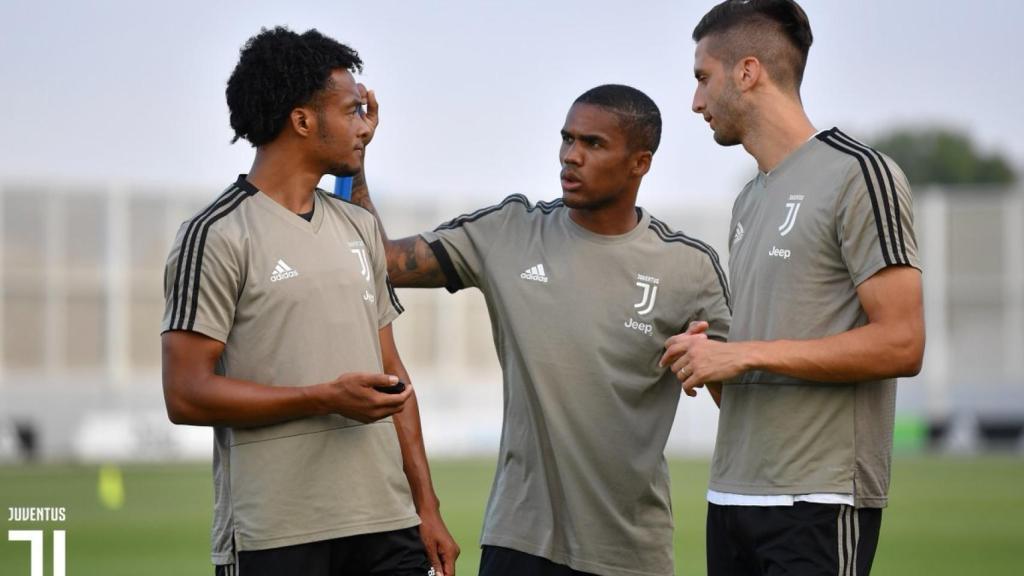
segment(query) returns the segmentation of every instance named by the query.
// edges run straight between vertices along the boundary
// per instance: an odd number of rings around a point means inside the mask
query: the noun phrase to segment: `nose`
[[[560,155],[561,163],[564,165],[569,164],[577,166],[582,165],[582,157],[575,142],[571,144],[563,144]]]
[[[696,113],[701,114],[705,108],[705,102],[701,91],[699,87],[695,90],[691,105],[691,110]]]
[[[371,132],[369,123],[364,116],[359,116],[357,124],[357,135],[361,140],[365,140],[369,136]]]

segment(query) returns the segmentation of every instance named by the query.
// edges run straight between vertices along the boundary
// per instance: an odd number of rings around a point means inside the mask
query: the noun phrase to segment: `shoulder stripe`
[[[510,204],[515,203],[523,204],[529,213],[537,209],[544,214],[549,214],[565,205],[561,198],[549,201],[541,201],[532,206],[529,201],[523,194],[514,194],[507,197],[499,204],[479,209],[471,213],[465,214],[440,225],[434,231],[448,230],[457,228],[477,220],[495,212],[500,211]]]
[[[652,216],[648,227],[664,242],[678,242],[696,249],[708,255],[723,292],[727,307],[732,314],[731,294],[729,288],[726,274],[721,265],[717,252],[709,245],[704,242],[688,236],[679,231],[673,231],[663,222]]]
[[[198,308],[198,302],[201,274],[201,269],[207,235],[212,224],[226,216],[233,211],[245,200],[255,194],[255,191],[246,191],[244,195],[239,196],[234,202],[225,209],[212,217],[203,226],[196,255],[196,266],[191,308],[188,323],[186,329],[191,330],[193,329]]]
[[[858,144],[863,150],[872,155],[877,159],[878,163],[884,170],[887,180],[890,195],[891,194],[894,217],[896,224],[896,238],[899,241],[897,261],[901,255],[904,264],[909,264],[910,261],[906,251],[905,238],[902,223],[900,202],[892,173],[888,164],[879,152],[874,149],[862,144],[836,128],[836,133],[847,140],[852,144]]]
[[[838,139],[836,135],[837,129],[832,129],[817,135],[818,139],[833,148],[856,159],[861,169],[869,194],[875,219],[876,228],[879,238],[879,242],[886,265],[892,265],[896,262],[890,254],[889,241],[892,235],[886,235],[886,223],[882,217],[880,203],[871,172],[868,166],[867,160],[872,159],[855,148]],[[878,181],[879,187],[883,187],[884,182]],[[891,218],[887,222],[891,231]],[[884,197],[886,191],[882,190],[880,194]]]
[[[515,194],[507,197],[499,204],[479,209],[471,213],[462,215],[438,226],[435,231],[445,230],[457,228],[467,223],[472,222],[492,213],[499,211],[512,203],[519,203],[529,208],[530,204],[527,198],[520,194]]]
[[[398,298],[393,285],[389,277],[385,277],[386,285],[390,300],[393,306],[396,310],[400,314],[404,312],[404,308],[400,302]]]
[[[898,210],[898,199],[893,185],[887,185],[879,165],[886,165],[879,155],[876,159],[877,152],[843,133],[836,128],[833,132],[839,141],[847,144],[866,156],[874,172],[879,189],[879,194],[882,199],[893,257],[897,264],[908,264],[907,260],[901,261],[901,255],[899,249],[899,238],[893,223],[893,212]],[[899,222],[898,213],[895,221]]]
[[[232,200],[241,191],[236,185],[231,185],[215,200],[189,222],[179,248],[175,278],[172,293],[171,329],[177,329],[180,323],[177,319],[179,315],[179,303],[184,316],[184,291],[179,289],[183,279],[191,265],[191,256],[194,232],[210,214]],[[181,298],[178,297],[181,291]]]
[[[180,284],[179,296],[174,303],[181,308],[176,323],[173,315],[171,329],[193,330],[197,312],[201,273],[205,244],[209,229],[213,224],[234,210],[246,199],[254,195],[256,191],[235,186],[231,191],[213,205],[211,210],[207,210],[193,221],[183,240],[183,247],[186,258],[182,280]],[[192,265],[193,257],[195,261],[194,271]],[[179,259],[179,272],[181,268]]]
[[[531,211],[536,208],[545,214],[549,214],[560,207],[564,206],[564,201],[560,198],[549,201],[538,201],[535,207],[528,207],[528,211]]]

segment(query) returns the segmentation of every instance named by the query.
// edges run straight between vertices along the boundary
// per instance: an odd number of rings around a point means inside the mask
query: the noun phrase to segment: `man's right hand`
[[[379,114],[379,106],[374,90],[368,90],[362,83],[356,85],[361,97],[365,103],[366,109],[363,118],[369,128],[369,133],[363,140],[364,146],[369,144],[373,138],[380,121]]]
[[[391,394],[375,390],[375,386],[392,386],[400,382],[397,376],[378,373],[347,373],[341,375],[336,380],[317,386],[317,394],[325,412],[338,414],[365,423],[373,422],[400,412],[412,393],[412,387],[409,383],[401,393]]]

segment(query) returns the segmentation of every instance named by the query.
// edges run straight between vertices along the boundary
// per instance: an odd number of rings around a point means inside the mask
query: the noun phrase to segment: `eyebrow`
[[[564,129],[560,130],[562,137],[571,137],[577,140],[581,140],[585,142],[596,142],[605,143],[609,142],[608,138],[598,134],[581,134],[575,135]]]

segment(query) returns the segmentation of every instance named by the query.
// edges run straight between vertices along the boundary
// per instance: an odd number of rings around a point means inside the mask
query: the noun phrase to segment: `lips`
[[[581,187],[582,183],[578,176],[574,173],[563,170],[561,173],[561,184],[563,191],[572,191]]]

